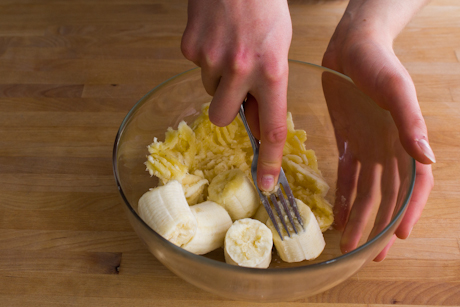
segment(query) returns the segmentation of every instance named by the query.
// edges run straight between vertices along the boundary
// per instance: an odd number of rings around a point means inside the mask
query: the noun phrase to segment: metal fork
[[[289,237],[291,236],[285,221],[284,217],[287,216],[296,235],[298,231],[291,213],[291,208],[297,220],[303,231],[303,223],[299,213],[297,205],[291,189],[290,188],[283,170],[281,167],[278,182],[279,188],[270,194],[269,197],[286,232]],[[245,118],[244,107],[242,103],[239,113],[248,135],[254,152],[253,160],[251,166],[251,172],[254,183],[259,195],[260,199],[281,239],[283,240],[283,236],[276,220],[270,203],[266,195],[262,193],[257,184],[257,167],[259,152],[259,142],[253,135]],[[279,203],[281,203],[285,215],[282,212]],[[283,194],[282,189],[287,197],[287,200]]]

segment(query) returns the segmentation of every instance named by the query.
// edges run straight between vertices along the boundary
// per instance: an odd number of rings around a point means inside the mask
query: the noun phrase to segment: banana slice
[[[210,252],[224,245],[224,240],[227,230],[232,226],[232,221],[228,213],[223,207],[212,201],[208,201],[195,205],[190,208],[197,221],[197,230],[194,236],[189,242],[182,246],[185,249],[193,253],[200,255]]]
[[[279,221],[281,231],[283,236],[283,241],[279,236],[271,220],[268,220],[267,225],[272,232],[273,236],[274,244],[279,255],[282,260],[288,262],[299,262],[305,260],[312,260],[318,257],[325,247],[325,241],[320,228],[316,219],[310,208],[300,200],[296,199],[299,212],[303,221],[305,230],[302,230],[301,225],[295,225],[299,232],[296,235],[287,217],[285,222],[288,227],[291,236],[289,237]]]
[[[208,183],[208,180],[204,179],[202,172],[197,171],[196,174],[186,174],[181,183],[183,188],[186,199],[189,205],[192,206],[196,204],[204,201],[204,191]]]
[[[273,245],[273,235],[269,228],[264,224],[256,220],[248,218],[236,220],[226,233],[224,251],[226,263],[245,267],[266,268],[268,267],[271,261],[271,253]]]
[[[313,193],[320,194],[323,196],[325,196],[329,190],[329,186],[320,173],[317,173],[305,163],[308,163],[307,159],[303,159],[299,155],[289,155],[283,156],[282,163],[283,170],[284,170],[288,179],[290,186],[294,186],[299,188],[303,190],[306,188]]]
[[[255,214],[254,214],[252,218],[257,220],[265,224],[266,224],[269,218],[270,218],[265,208],[262,204],[260,204],[258,209]]]
[[[259,206],[259,198],[256,190],[252,183],[242,170],[238,169],[233,169],[221,173],[212,180],[208,188],[208,200],[214,201],[222,206],[226,209],[233,221],[251,217],[257,210]]]
[[[317,220],[322,232],[324,232],[330,228],[334,220],[333,211],[333,207],[325,198],[317,194],[312,195],[307,196],[301,195],[301,200],[310,207]]]
[[[197,229],[197,222],[195,216],[193,215],[187,202],[181,185],[178,181],[172,180],[163,185],[150,190],[143,195],[139,200],[138,205],[138,212],[140,217],[155,231],[175,245],[181,246],[189,242],[195,234]]]

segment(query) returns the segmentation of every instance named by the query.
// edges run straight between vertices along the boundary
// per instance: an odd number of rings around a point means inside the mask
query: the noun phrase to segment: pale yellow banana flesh
[[[260,204],[258,209],[252,218],[257,220],[265,224],[266,224],[269,218],[269,216],[265,208],[262,204]]]
[[[189,242],[182,246],[185,249],[195,254],[202,255],[210,252],[224,245],[224,239],[228,229],[232,226],[232,221],[226,210],[221,206],[211,201],[208,201],[192,206],[191,210],[197,221],[197,230],[194,236]]]
[[[178,181],[172,180],[162,186],[152,189],[147,192],[139,199],[138,206],[138,213],[145,223],[162,236],[174,244],[180,246],[184,245],[192,239],[197,229],[197,222],[195,216],[193,215],[187,202],[181,185]]]
[[[210,200],[217,202],[227,211],[233,221],[250,217],[257,219],[264,223],[268,222],[268,215],[263,206],[260,205],[257,193],[250,178],[250,165],[252,161],[252,149],[242,122],[238,117],[227,127],[217,127],[209,121],[208,112],[209,104],[204,104],[200,115],[190,127],[185,122],[181,122],[176,130],[169,128],[166,133],[164,142],[160,142],[155,138],[153,143],[149,146],[149,154],[146,164],[149,173],[160,178],[160,182],[166,185],[172,181],[180,182],[188,205],[192,206]],[[305,148],[306,134],[304,130],[295,130],[292,115],[288,113],[287,123],[288,133],[283,153],[283,167],[294,196],[310,207],[322,231],[328,230],[333,221],[332,205],[324,198],[330,187],[319,171],[315,153]],[[184,226],[176,227],[173,222],[169,227],[166,217],[162,224],[157,221],[154,213],[144,209],[143,219],[156,222],[149,226],[159,232],[166,232],[174,244],[182,246],[188,245],[192,252],[201,254],[212,247],[204,247],[215,239],[203,239],[208,235],[195,235],[199,230],[199,215],[191,213],[197,223],[187,222]],[[306,260],[317,252],[304,251],[299,247],[295,248],[294,240],[284,253],[287,260],[301,258],[294,255],[303,253]],[[159,210],[165,213],[176,209],[174,205]],[[171,215],[187,220],[181,211]],[[322,246],[318,236],[319,243],[309,245],[320,247],[312,250],[317,250]],[[154,207],[150,200],[142,202],[150,203],[147,207]],[[241,174],[246,174],[246,180],[241,180]],[[185,242],[193,231],[192,238]],[[171,230],[177,228],[181,231]]]
[[[217,127],[210,122],[208,115],[209,104],[203,104],[201,115],[189,126],[184,122],[180,123],[177,130],[169,129],[166,133],[164,142],[155,141],[149,147],[150,154],[146,163],[149,173],[158,177],[164,182],[171,180],[177,180],[182,183],[188,203],[191,205],[204,201],[209,193],[206,181],[210,182],[219,174],[232,169],[241,169],[250,179],[250,165],[252,161],[252,148],[240,118],[238,117],[229,125],[225,127]],[[320,225],[322,231],[329,229],[333,221],[333,215],[332,206],[325,200],[324,196],[330,188],[319,171],[316,156],[313,150],[306,149],[304,144],[307,139],[306,131],[296,130],[293,123],[292,114],[288,112],[287,121],[288,132],[283,154],[283,168],[291,188],[295,197],[310,206]],[[188,183],[187,175],[197,175],[198,171],[201,179],[195,178],[196,182]],[[237,206],[233,211],[239,212],[243,210]],[[234,221],[238,218],[234,215],[229,211]],[[247,217],[245,213],[241,215]]]
[[[253,184],[243,171],[239,169],[231,169],[233,170],[226,171],[214,177],[208,188],[208,200],[211,200],[223,206],[229,213],[233,221],[250,217],[256,212],[259,206],[259,196]]]
[[[227,232],[225,238],[225,245],[224,250],[226,263],[245,267],[266,268],[270,265],[273,242],[272,234],[269,228],[264,224],[259,221],[249,218],[245,218],[234,222]]]
[[[186,174],[182,180],[181,183],[183,187],[184,193],[187,201],[190,206],[194,205],[198,203],[204,202],[204,192],[206,188],[209,183],[204,177],[203,173],[197,171],[196,174]]]
[[[282,260],[288,262],[299,262],[305,260],[312,260],[318,257],[324,249],[325,245],[325,241],[323,235],[316,219],[310,208],[301,201],[297,199],[296,201],[304,226],[304,231],[298,224],[297,229],[299,230],[296,235],[289,222],[286,219],[286,224],[290,232],[290,238],[287,234],[284,228],[280,227],[284,239],[281,239],[272,223],[270,219],[267,221],[267,225],[270,229],[272,231],[274,244],[279,255]]]

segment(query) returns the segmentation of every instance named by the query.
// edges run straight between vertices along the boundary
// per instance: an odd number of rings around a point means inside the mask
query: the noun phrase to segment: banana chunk
[[[186,250],[199,255],[205,254],[214,250],[224,245],[224,240],[227,230],[232,226],[232,221],[228,213],[223,207],[212,201],[207,201],[202,203],[195,205],[190,208],[197,221],[197,231],[191,240],[182,247]]]
[[[221,173],[212,180],[208,188],[208,200],[214,201],[222,206],[226,209],[233,221],[253,216],[259,207],[259,197],[255,188],[252,183],[242,170],[238,169],[233,169]]]
[[[225,244],[224,251],[226,263],[245,267],[266,268],[268,267],[271,261],[271,253],[273,245],[273,235],[269,228],[264,224],[256,220],[248,218],[235,221],[227,232],[225,238]]]
[[[300,225],[296,225],[298,232],[296,235],[293,229],[289,229],[291,236],[288,236],[284,228],[280,225],[280,229],[283,236],[283,241],[279,236],[271,220],[267,220],[267,225],[272,232],[273,236],[274,244],[279,255],[282,260],[288,262],[299,262],[305,260],[312,260],[318,257],[325,247],[325,241],[320,228],[316,219],[310,208],[300,200],[296,199],[297,205],[304,225],[304,229],[303,231]],[[286,225],[292,227],[287,217],[286,218]]]
[[[257,211],[256,212],[252,217],[252,218],[257,220],[265,224],[267,224],[268,219],[270,218],[268,213],[267,212],[265,208],[262,204],[260,204]]]
[[[138,212],[143,221],[149,225],[154,230],[172,243],[178,246],[182,246],[190,241],[195,234],[197,229],[197,221],[190,208],[186,200],[181,184],[178,181],[172,180],[164,185],[150,190],[143,195],[139,200],[138,205]]]
[[[205,179],[201,172],[196,172],[201,175],[190,174],[186,174],[181,183],[183,188],[184,193],[187,201],[190,206],[200,203],[204,201],[204,191],[209,182]]]
[[[329,186],[320,173],[316,173],[313,169],[306,164],[307,159],[304,159],[300,156],[291,154],[292,155],[283,156],[282,163],[283,170],[284,170],[288,179],[290,185],[297,187],[296,191],[297,193],[297,189],[307,189],[311,191],[311,193],[320,194],[324,197],[328,192],[330,187]]]

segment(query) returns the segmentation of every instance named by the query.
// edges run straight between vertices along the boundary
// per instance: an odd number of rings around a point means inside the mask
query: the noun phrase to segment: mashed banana
[[[146,165],[150,175],[158,177],[163,184],[171,180],[176,180],[182,183],[189,206],[206,200],[207,194],[207,186],[215,176],[225,171],[237,168],[241,169],[251,179],[250,168],[253,156],[252,147],[241,119],[237,117],[231,124],[225,127],[219,127],[212,124],[208,116],[209,103],[203,105],[201,114],[189,127],[183,120],[176,129],[168,128],[164,142],[159,141],[155,138],[153,143],[148,146],[149,155],[147,159]],[[287,121],[288,132],[283,154],[283,160],[282,165],[295,198],[299,199],[310,207],[316,218],[322,231],[328,230],[333,221],[332,206],[324,198],[329,189],[318,168],[316,156],[313,150],[307,150],[304,144],[307,138],[306,132],[302,130],[295,130],[292,115],[288,112]]]

